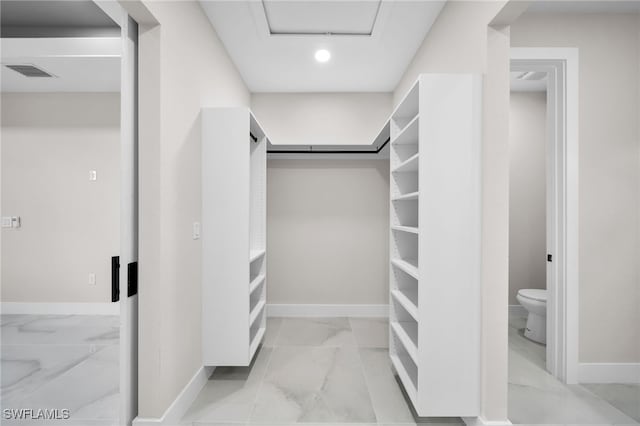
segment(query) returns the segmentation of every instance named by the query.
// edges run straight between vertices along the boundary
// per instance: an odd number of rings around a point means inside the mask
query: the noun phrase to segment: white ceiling
[[[109,37],[107,38],[35,38],[31,39],[5,38],[1,39],[1,68],[0,75],[2,92],[120,92],[120,48],[121,42],[119,37]],[[34,65],[55,76],[54,78],[26,77],[6,67],[6,65],[22,65],[24,64]]]
[[[248,0],[223,1],[216,0],[199,0],[251,92],[388,92],[394,89],[442,8],[446,1],[418,0]],[[332,55],[329,62],[322,64],[315,61],[314,54],[317,49],[328,49]]]
[[[511,71],[510,76],[510,90],[513,92],[546,92],[547,90],[548,79],[546,75],[542,78],[535,77],[536,79],[531,80],[527,79],[523,79],[519,78],[526,72],[520,71]]]

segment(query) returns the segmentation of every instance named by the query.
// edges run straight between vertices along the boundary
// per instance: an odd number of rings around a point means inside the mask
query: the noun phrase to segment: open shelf
[[[416,322],[400,322],[392,321],[390,324],[398,339],[403,345],[408,355],[409,355],[416,365],[418,364],[418,326]]]
[[[390,214],[390,221],[392,226],[411,227],[418,227],[419,223],[419,211],[418,200],[413,198],[398,200],[392,203]]]
[[[477,267],[481,262],[480,190],[477,184],[482,157],[480,148],[482,133],[477,125],[482,109],[482,76],[470,74],[421,74],[392,113],[390,121],[389,184],[390,207],[389,274],[389,354],[395,370],[418,416],[425,417],[476,417],[480,411],[479,337],[480,279]],[[454,337],[464,335],[464,340]]]
[[[417,368],[408,355],[400,355],[391,353],[390,356],[392,363],[404,387],[406,392],[414,406],[417,406]]]
[[[391,173],[414,172],[418,171],[418,165],[419,153],[417,153],[412,156],[393,169]]]
[[[250,294],[252,294],[264,281],[266,277],[264,274],[260,274],[251,281],[249,289]]]
[[[252,359],[263,338],[266,331],[266,327],[256,327],[251,329],[252,333],[251,334],[251,342],[249,348],[249,358]]]
[[[392,295],[397,302],[404,308],[406,312],[410,315],[417,321],[419,317],[419,312],[417,302],[417,291],[413,294],[406,294],[402,291],[397,289],[391,291]]]
[[[419,107],[419,98],[420,92],[418,83],[416,83],[402,100],[396,109],[392,114],[392,124],[399,130],[403,129],[418,115]]]
[[[393,146],[394,145],[408,145],[406,144],[414,145],[418,145],[419,134],[418,130],[419,116],[417,115],[413,117],[391,142]]]
[[[391,259],[391,263],[398,268],[416,279],[419,279],[418,265],[417,259]]]
[[[250,251],[249,262],[251,263],[261,258],[266,252],[264,249],[261,249],[257,250],[252,250]]]
[[[393,168],[419,153],[418,145],[392,145],[390,151],[390,164]]]
[[[418,247],[419,237],[417,233],[393,232],[390,241],[390,250],[392,259],[398,263],[398,267],[404,269],[413,276],[414,272],[417,279],[418,267]]]
[[[419,178],[417,170],[417,153],[413,161],[403,166],[400,170],[392,169],[391,180],[390,185],[392,193],[397,196],[418,192],[419,188]]]
[[[256,320],[259,316],[266,303],[265,299],[260,299],[255,305],[252,309],[249,318],[249,324],[252,325]]]

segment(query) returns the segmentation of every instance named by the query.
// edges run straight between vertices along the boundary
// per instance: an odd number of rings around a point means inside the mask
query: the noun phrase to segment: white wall
[[[2,216],[21,216],[22,226],[18,229],[2,228],[2,302],[86,303],[111,301],[111,257],[119,254],[120,110],[120,97],[118,93],[2,93]],[[89,170],[97,170],[97,181],[89,181]],[[89,273],[96,273],[96,285],[89,285]]]
[[[510,158],[509,239],[509,305],[518,305],[516,298],[518,290],[533,288],[546,289],[546,92],[510,92],[509,137]]]
[[[268,303],[282,304],[388,304],[389,170],[388,160],[268,160],[267,200]]]
[[[267,301],[273,304],[388,304],[388,249],[389,181],[388,160],[313,160],[269,160],[268,165],[268,240],[268,263],[269,279]],[[392,93],[258,93],[251,96],[252,110],[274,144],[371,144],[391,113]]]
[[[507,384],[508,342],[507,338],[508,270],[508,176],[509,169],[508,148],[508,124],[504,117],[508,117],[509,93],[509,28],[492,28],[488,25],[501,12],[507,1],[476,2],[472,1],[448,1],[434,24],[396,88],[394,95],[394,104],[401,99],[420,73],[437,72],[466,72],[483,73],[483,91],[482,206],[482,236],[481,365],[481,415],[485,420],[501,422],[507,420]]]
[[[580,343],[579,362],[640,362],[640,240],[639,220],[640,210],[640,138],[638,126],[640,98],[639,94],[640,74],[639,60],[640,26],[637,14],[572,14],[548,15],[526,14],[511,27],[512,46],[578,47],[580,60],[579,103],[579,176],[580,183],[579,204]]]
[[[197,1],[144,1],[145,6],[160,24],[140,28],[141,113],[140,118],[140,272],[139,295],[139,417],[159,418],[202,365],[201,348],[201,241],[192,239],[192,223],[200,220],[201,204],[200,111],[202,107],[229,106],[249,106],[250,93]],[[139,8],[139,4],[124,4],[132,10]]]
[[[338,145],[351,144],[371,144],[391,113],[392,101],[392,93],[254,93],[251,97],[251,108],[274,144],[305,144],[309,145],[332,144]]]

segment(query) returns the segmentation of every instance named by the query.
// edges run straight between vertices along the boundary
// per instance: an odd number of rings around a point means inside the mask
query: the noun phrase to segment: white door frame
[[[138,261],[138,220],[137,139],[137,33],[138,29],[137,25],[120,3],[112,0],[92,0],[121,28],[120,121],[120,269],[119,275],[120,287],[120,333],[119,382],[120,402],[119,425],[130,425],[137,414],[138,408],[138,294],[128,296],[128,264]]]
[[[579,165],[578,152],[579,63],[577,48],[511,48],[511,69],[515,71],[542,71],[548,73],[547,109],[548,127],[547,168],[547,252],[553,256],[553,261],[547,263],[547,285],[548,291],[547,314],[547,370],[563,382],[573,384],[578,382],[579,319],[578,216]]]

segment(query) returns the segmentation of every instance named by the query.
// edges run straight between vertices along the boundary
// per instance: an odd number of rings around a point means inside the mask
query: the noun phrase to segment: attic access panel
[[[271,35],[344,35],[371,36],[375,27],[382,0],[337,1],[325,0],[295,1],[269,0],[263,0],[262,4],[269,29]]]

